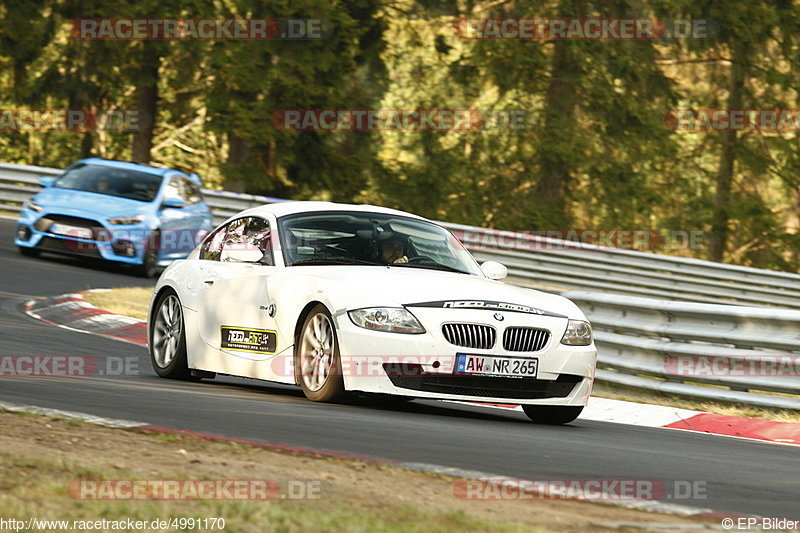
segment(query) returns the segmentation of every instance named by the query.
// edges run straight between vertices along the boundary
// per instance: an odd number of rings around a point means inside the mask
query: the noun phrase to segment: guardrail
[[[657,300],[646,298],[572,291],[562,293],[581,307],[591,322],[599,355],[597,379],[616,384],[714,400],[789,409],[800,409],[800,331],[800,311]],[[794,398],[769,393],[795,395]]]
[[[800,275],[665,255],[596,246],[523,233],[501,231],[449,223],[441,223],[461,239],[479,261],[498,260],[509,267],[509,282],[556,292],[590,289],[594,292],[564,292],[583,309],[593,323],[599,354],[597,379],[628,386],[726,401],[800,410],[800,399],[750,392],[755,390],[783,394],[800,394],[797,376],[767,379],[757,376],[671,376],[664,364],[678,357],[706,357],[733,362],[800,352],[800,312],[767,307],[800,308]],[[57,175],[57,169],[0,163],[0,208],[18,212],[22,203],[39,189],[38,177]],[[287,200],[269,197],[203,189],[217,224],[245,208]]]

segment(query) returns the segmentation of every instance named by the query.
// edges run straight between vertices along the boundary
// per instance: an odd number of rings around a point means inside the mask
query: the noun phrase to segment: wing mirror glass
[[[162,204],[164,208],[181,208],[185,206],[185,202],[181,199],[177,198],[166,198]]]
[[[481,265],[481,269],[485,275],[489,278],[494,280],[498,280],[506,278],[508,273],[507,267],[500,263],[496,261],[486,261]]]

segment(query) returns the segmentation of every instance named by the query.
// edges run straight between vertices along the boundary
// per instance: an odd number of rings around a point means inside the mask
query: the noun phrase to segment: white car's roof
[[[248,215],[265,216],[271,213],[274,217],[280,217],[292,214],[308,212],[333,211],[354,211],[396,215],[415,218],[423,220],[427,220],[420,216],[398,210],[378,206],[363,204],[349,204],[318,201],[288,201],[271,204],[267,204],[246,210],[236,216]]]

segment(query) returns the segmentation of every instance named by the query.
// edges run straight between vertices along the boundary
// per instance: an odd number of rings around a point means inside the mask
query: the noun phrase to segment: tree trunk
[[[541,218],[537,223],[550,228],[566,228],[571,220],[567,205],[567,195],[572,173],[571,154],[574,145],[572,141],[578,99],[576,81],[580,73],[574,54],[574,43],[564,40],[555,40],[550,72],[550,77],[544,104],[544,128],[540,147],[539,166],[539,177],[536,188],[537,208]],[[578,0],[562,2],[562,10],[572,10],[575,17],[581,17],[584,11],[583,1]]]
[[[150,42],[145,42],[142,52],[140,77],[136,92],[136,110],[138,114],[138,128],[134,134],[132,145],[132,160],[138,163],[147,164],[151,162],[151,151],[153,144],[153,136],[156,119],[158,99],[158,86],[160,57]]]
[[[230,171],[224,182],[225,190],[236,192],[245,192],[245,183],[237,169],[247,161],[250,155],[251,150],[248,144],[234,132],[230,131],[228,135],[229,150],[226,165]]]
[[[721,131],[721,152],[717,176],[715,182],[715,193],[713,201],[712,227],[709,242],[709,259],[713,261],[723,261],[728,242],[731,195],[736,158],[737,130]],[[742,109],[742,101],[744,88],[746,55],[742,45],[735,45],[734,54],[729,76],[729,91],[726,106],[729,111]]]

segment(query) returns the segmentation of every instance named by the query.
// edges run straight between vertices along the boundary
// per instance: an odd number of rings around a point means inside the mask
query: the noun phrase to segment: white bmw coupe
[[[591,394],[597,355],[588,321],[575,304],[560,296],[505,284],[506,267],[491,261],[479,265],[451,232],[426,219],[400,211],[380,207],[319,202],[287,202],[256,207],[237,214],[213,231],[186,259],[173,262],[158,279],[151,302],[148,325],[150,356],[159,377],[190,379],[210,378],[223,374],[298,385],[311,401],[340,401],[350,390],[399,397],[521,404],[526,414],[537,423],[564,424],[578,417]]]

